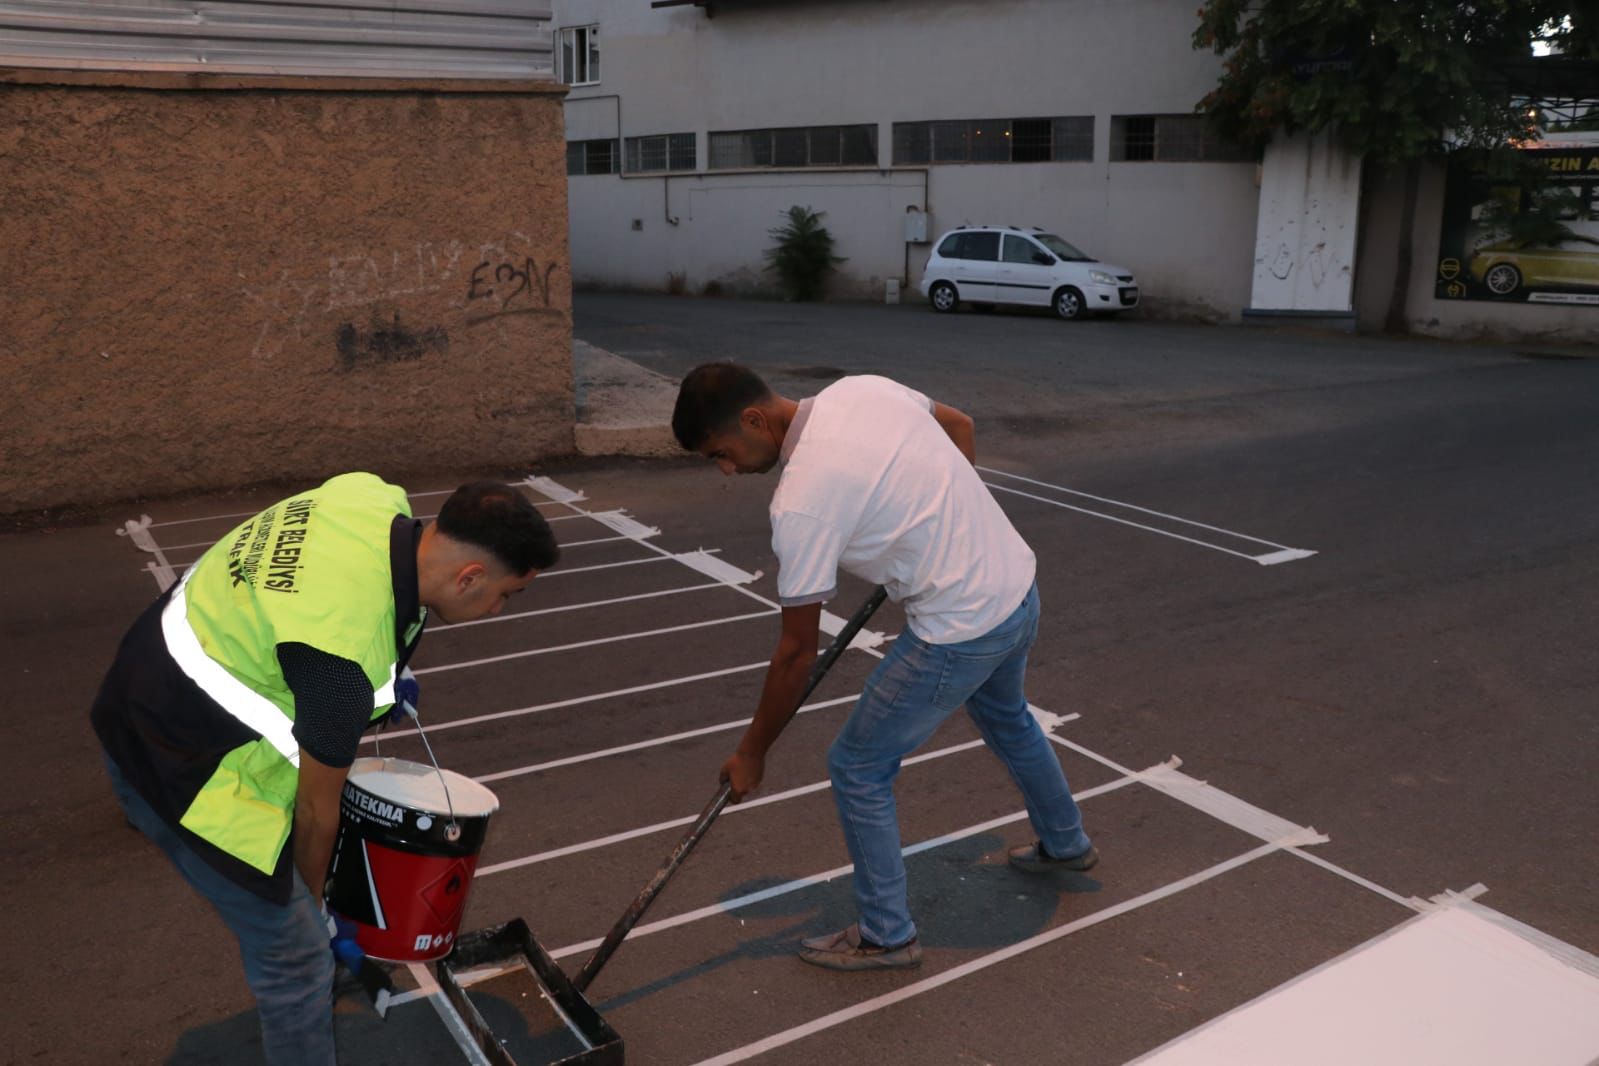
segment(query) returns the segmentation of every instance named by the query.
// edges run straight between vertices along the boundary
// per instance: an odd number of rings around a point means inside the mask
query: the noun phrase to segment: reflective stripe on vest
[[[264,738],[296,768],[299,764],[299,745],[293,734],[293,721],[272,701],[251,689],[206,654],[187,618],[186,586],[194,571],[191,567],[173,592],[162,614],[162,626],[168,650],[183,671],[196,685],[229,714]]]
[[[192,567],[178,584],[162,614],[162,626],[168,650],[185,674],[223,709],[264,738],[295,767],[299,766],[299,744],[293,733],[293,722],[275,703],[251,689],[206,654],[188,621],[185,587],[193,571]],[[373,711],[395,703],[396,663],[390,662],[386,682],[374,692]]]

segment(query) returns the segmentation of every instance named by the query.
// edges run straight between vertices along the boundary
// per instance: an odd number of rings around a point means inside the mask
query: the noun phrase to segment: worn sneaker
[[[862,943],[858,922],[836,933],[802,940],[799,956],[803,961],[826,968],[844,971],[909,968],[919,966],[922,958],[922,950],[916,938],[893,949]]]
[[[1008,849],[1009,864],[1030,873],[1049,873],[1057,871],[1084,872],[1094,867],[1099,859],[1097,849],[1092,846],[1085,852],[1073,857],[1059,858],[1050,855],[1039,840],[1033,843]]]

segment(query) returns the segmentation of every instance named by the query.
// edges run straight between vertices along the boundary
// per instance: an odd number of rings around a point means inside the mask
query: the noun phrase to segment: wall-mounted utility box
[[[907,208],[904,218],[904,240],[908,243],[920,244],[929,242],[929,214],[924,212],[913,205]]]

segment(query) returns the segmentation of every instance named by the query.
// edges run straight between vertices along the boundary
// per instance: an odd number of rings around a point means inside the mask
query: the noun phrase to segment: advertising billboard
[[[1546,141],[1522,150],[1540,165],[1537,178],[1513,184],[1503,184],[1458,160],[1448,170],[1436,280],[1437,299],[1484,300],[1599,307],[1599,143],[1577,141],[1567,144]]]

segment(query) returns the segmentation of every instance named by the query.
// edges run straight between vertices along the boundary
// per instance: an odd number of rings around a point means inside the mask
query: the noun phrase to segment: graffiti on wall
[[[388,310],[374,305],[436,293],[438,310],[470,312],[468,323],[509,313],[563,313],[551,306],[551,279],[560,264],[534,256],[530,237],[514,232],[508,241],[493,240],[470,244],[460,241],[420,242],[406,249],[360,250],[328,256],[324,267],[302,272],[287,267],[256,279],[242,273],[241,297],[253,308],[259,323],[251,351],[252,358],[268,360],[311,336],[326,336],[330,320],[364,307],[381,316]],[[415,351],[414,357],[447,350],[447,334],[440,324],[402,331],[418,345],[399,344],[395,324],[374,322],[369,328],[343,322],[335,326],[335,347],[345,368],[367,358],[359,353],[382,350],[391,354]]]

